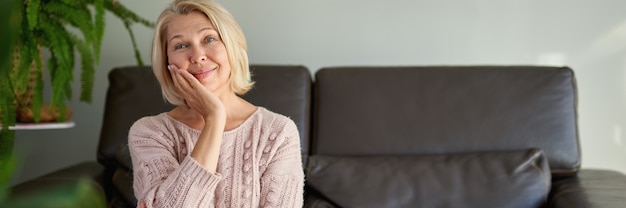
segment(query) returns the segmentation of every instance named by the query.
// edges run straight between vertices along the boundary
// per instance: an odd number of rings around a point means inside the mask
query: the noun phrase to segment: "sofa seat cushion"
[[[307,172],[307,184],[337,206],[342,207],[500,207],[539,207],[545,203],[549,189],[551,177],[547,161],[540,149],[513,151],[439,155],[394,156],[324,156],[318,155],[310,157]]]

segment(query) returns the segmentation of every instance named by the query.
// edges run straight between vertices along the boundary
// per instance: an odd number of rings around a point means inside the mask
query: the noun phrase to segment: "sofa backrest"
[[[290,117],[295,123],[300,133],[302,156],[303,162],[306,162],[309,148],[310,127],[311,121],[312,85],[312,78],[308,69],[302,66],[283,66],[261,65],[254,65],[250,67],[255,82],[255,87],[243,96],[243,98],[258,106],[262,106],[274,112]]]
[[[153,115],[170,110],[174,107],[166,102],[163,97],[158,83],[149,66],[144,67],[131,66],[127,67],[119,67],[112,70],[108,73],[109,85],[107,91],[105,102],[105,106],[98,148],[97,158],[99,162],[108,168],[112,168],[122,165],[115,157],[116,152],[121,145],[127,144],[128,138],[128,132],[133,123],[140,118],[149,115]]]
[[[377,155],[420,155],[477,152],[518,150],[532,148],[538,148],[544,151],[553,174],[577,172],[580,165],[580,152],[578,144],[575,77],[572,70],[566,67],[504,66],[439,66],[435,67],[344,67],[320,69],[315,76],[313,134],[311,148],[311,155],[352,156]]]
[[[116,68],[109,73],[109,85],[107,93],[103,120],[97,156],[98,161],[106,167],[107,171],[104,181],[112,181],[111,187],[105,187],[109,193],[122,195],[108,197],[113,200],[122,200],[128,205],[134,205],[136,201],[133,196],[132,183],[131,164],[127,146],[128,132],[132,124],[141,117],[153,115],[170,110],[174,107],[166,102],[162,97],[160,87],[149,66],[143,67],[132,66]],[[310,130],[311,76],[307,68],[300,66],[283,66],[251,65],[252,78],[256,83],[253,89],[242,97],[256,105],[262,106],[270,110],[290,117],[294,121],[300,132],[302,146],[304,158],[308,152],[309,134]]]

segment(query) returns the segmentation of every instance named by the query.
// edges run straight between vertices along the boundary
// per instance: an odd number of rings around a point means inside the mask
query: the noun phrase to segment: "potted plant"
[[[136,44],[131,27],[136,22],[153,28],[153,23],[138,16],[115,0],[24,0],[19,33],[13,53],[13,62],[9,77],[11,81],[8,87],[14,91],[13,96],[5,95],[2,99],[13,99],[16,104],[18,122],[46,122],[63,120],[67,117],[64,101],[72,97],[72,89],[71,84],[73,80],[75,52],[80,53],[81,87],[80,101],[90,102],[93,83],[94,68],[99,61],[101,44],[104,32],[104,16],[105,10],[110,11],[123,21],[130,35],[139,65],[143,65]],[[52,86],[50,106],[43,104],[43,77],[44,69],[49,72]],[[51,57],[45,62],[42,56],[42,47],[50,51]],[[71,26],[80,31],[81,37],[66,29]],[[9,117],[3,119],[3,123],[8,122]],[[0,109],[3,112],[11,109]]]
[[[0,54],[0,119],[2,126],[2,131],[0,135],[0,203],[2,202],[3,190],[10,174],[14,132],[8,129],[19,121],[43,122],[62,121],[68,117],[68,112],[64,101],[72,99],[72,89],[71,84],[74,79],[74,70],[80,70],[81,90],[80,101],[87,103],[91,102],[95,66],[99,63],[100,51],[105,28],[105,11],[111,12],[123,22],[130,36],[138,65],[143,65],[131,26],[136,23],[152,28],[155,24],[139,16],[116,0],[11,0],[0,3],[2,32],[0,45],[2,50]],[[50,104],[44,104],[43,98],[44,86],[44,72],[49,74],[51,86],[50,92]],[[45,61],[42,55],[42,50],[50,51],[50,57]],[[80,67],[74,65],[74,61],[80,59]],[[74,55],[79,54],[80,58]]]

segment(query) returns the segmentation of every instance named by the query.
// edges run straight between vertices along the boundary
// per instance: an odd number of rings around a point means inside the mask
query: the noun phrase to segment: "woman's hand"
[[[187,106],[201,115],[204,119],[205,123],[197,142],[190,155],[201,165],[211,172],[216,172],[222,138],[226,120],[226,113],[224,105],[218,97],[203,85],[192,75],[188,71],[181,69],[174,65],[168,65],[168,68],[171,72],[174,83],[180,94],[185,100]]]
[[[213,119],[224,119],[225,121],[226,115],[225,108],[220,99],[203,85],[192,75],[187,71],[179,68],[175,65],[167,65],[170,71],[175,85],[178,89],[180,94],[185,100],[187,106],[202,115],[205,121]]]

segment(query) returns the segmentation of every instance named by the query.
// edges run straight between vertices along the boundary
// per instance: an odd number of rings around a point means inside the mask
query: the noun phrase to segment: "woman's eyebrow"
[[[217,30],[211,27],[203,27],[205,28],[200,28],[202,29],[198,30],[198,33],[211,32],[219,33],[217,31]]]
[[[217,31],[214,28],[210,27],[204,27],[199,30],[198,31],[198,32],[213,31]],[[173,39],[174,41],[174,39],[182,37],[182,35],[178,34],[176,35],[175,35],[171,38],[170,38],[168,42],[172,42]]]

